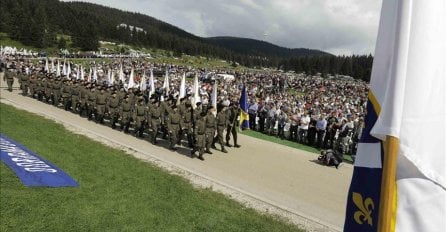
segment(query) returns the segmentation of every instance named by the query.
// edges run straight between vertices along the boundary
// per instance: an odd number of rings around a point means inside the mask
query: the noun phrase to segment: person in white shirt
[[[299,139],[298,137],[299,143],[305,144],[303,143],[307,143],[307,136],[310,120],[310,118],[307,113],[304,113],[300,119],[299,132]]]

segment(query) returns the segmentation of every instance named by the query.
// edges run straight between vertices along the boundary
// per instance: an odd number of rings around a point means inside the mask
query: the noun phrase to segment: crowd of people
[[[83,65],[61,60],[32,60],[17,56],[4,56],[2,61],[7,70],[5,77],[7,81],[18,79],[21,83],[23,94],[54,105],[79,114],[103,124],[106,117],[114,129],[118,123],[120,129],[127,133],[132,129],[137,136],[143,136],[147,131],[152,142],[156,143],[158,134],[169,140],[172,150],[184,138],[191,149],[191,156],[198,150],[200,159],[219,143],[221,152],[227,152],[225,147],[232,146],[229,142],[232,134],[234,141],[233,145],[239,147],[237,140],[238,115],[240,111],[239,102],[242,87],[246,86],[249,98],[248,109],[250,129],[273,136],[322,149],[332,149],[343,154],[353,154],[363,126],[368,88],[367,83],[351,79],[331,79],[295,74],[261,70],[238,72],[227,69],[208,70],[192,67],[147,62],[141,59],[113,59],[110,63],[92,61]],[[181,84],[183,76],[187,76],[182,96]],[[217,73],[235,77],[223,78]],[[198,86],[192,80],[198,76]],[[152,83],[146,76],[150,75],[153,79]]]

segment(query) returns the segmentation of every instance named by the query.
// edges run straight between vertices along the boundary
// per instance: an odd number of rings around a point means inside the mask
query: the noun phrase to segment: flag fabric
[[[113,86],[114,85],[115,77],[115,71],[113,70],[112,69],[110,79],[109,86]]]
[[[145,69],[143,72],[143,75],[140,81],[140,83],[139,87],[141,91],[146,91],[147,87],[147,83],[145,82],[147,82],[145,73]]]
[[[248,104],[248,97],[245,84],[243,86],[240,99],[239,101],[240,107],[240,127],[243,129],[248,129],[250,128],[249,123]]]
[[[185,77],[186,79],[185,73],[183,73],[182,78],[180,84],[179,95],[179,99],[184,98],[186,95],[186,88]]]
[[[61,75],[60,65],[60,61],[58,59],[56,70],[56,77],[60,77]]]
[[[51,62],[51,73],[54,73],[55,71],[54,63],[54,59],[52,59]]]
[[[71,66],[69,62],[68,61],[67,68],[67,74],[65,75],[70,76],[71,74]]]
[[[80,79],[83,80],[84,80],[84,70],[81,64],[80,69]]]
[[[168,70],[166,70],[165,79],[163,85],[163,87],[167,93],[168,92],[170,91],[169,77]]]
[[[67,74],[66,61],[64,61],[62,69],[62,73],[65,77]]]
[[[49,72],[49,68],[48,59],[46,59],[45,62],[45,66],[44,71],[48,73]]]
[[[199,90],[199,86],[198,75],[196,74],[194,79],[193,92],[193,99],[192,104],[193,102],[193,108],[195,108],[197,103],[200,102],[201,102],[200,94]]]
[[[119,75],[119,79],[123,84],[125,81],[124,74],[123,70],[122,63],[120,65]]]
[[[97,81],[98,77],[97,76],[97,71],[96,66],[94,66],[93,71],[93,77],[92,75],[93,81]]]
[[[133,88],[135,87],[134,76],[134,70],[132,67],[131,71],[128,84],[127,87],[129,89]]]
[[[442,57],[446,52],[446,1],[442,0],[419,1],[413,0],[391,0],[383,2],[367,107],[366,126],[363,132],[358,148],[353,175],[348,196],[344,231],[382,231],[384,221],[389,220],[387,231],[409,232],[422,231],[446,231],[446,168],[446,131],[446,102],[445,87],[446,65]],[[392,178],[387,171],[391,166],[389,161],[393,156],[396,160],[396,177]],[[384,198],[388,185],[382,185],[386,181],[390,181],[390,185],[396,189],[394,194]],[[390,207],[390,216],[381,212],[385,207]]]
[[[213,85],[213,87],[211,97],[211,103],[215,110],[216,108],[217,110],[217,81],[215,81]]]
[[[151,69],[150,72],[149,82],[150,86],[150,96],[154,94],[155,92],[155,86],[154,82],[153,69]]]

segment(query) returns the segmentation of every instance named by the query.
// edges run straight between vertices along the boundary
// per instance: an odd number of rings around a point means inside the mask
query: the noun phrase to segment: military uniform
[[[186,106],[183,112],[179,112],[182,117],[181,125],[180,123],[182,133],[183,133],[187,134],[187,138],[189,147],[192,147],[193,145],[193,113],[192,109],[189,104],[186,104]],[[181,141],[181,137],[180,135],[180,139]]]
[[[144,125],[147,112],[147,109],[144,103],[143,99],[139,99],[138,104],[135,108],[134,112],[135,126],[135,136],[138,132],[139,137],[143,137]]]
[[[63,84],[62,95],[64,107],[64,108],[67,112],[70,108],[71,102],[71,83],[67,81]]]
[[[79,93],[79,100],[80,104],[79,111],[79,115],[82,116],[83,111],[87,108],[87,104],[88,90],[87,86],[81,84],[79,88],[80,88]]]
[[[227,110],[228,118],[229,123],[228,124],[226,134],[226,145],[229,147],[231,147],[230,142],[229,144],[230,138],[230,134],[232,134],[234,143],[234,147],[240,147],[237,142],[237,118],[240,113],[240,110],[237,105],[236,106],[234,102],[234,105]]]
[[[121,130],[124,130],[125,133],[128,133],[131,119],[132,104],[128,98],[125,98],[121,104],[120,110],[121,120]]]
[[[217,136],[214,138],[213,145],[212,147],[215,148],[215,142],[219,142],[221,146],[221,151],[225,153],[227,153],[227,151],[224,146],[223,139],[223,134],[228,124],[228,117],[227,112],[225,108],[223,108],[217,115],[216,119],[217,129]]]
[[[105,108],[107,101],[107,96],[102,88],[101,92],[96,95],[96,98],[95,103],[97,116],[96,121],[102,124],[103,124],[104,120]]]
[[[205,117],[200,116],[202,115],[197,115],[197,117],[195,120],[195,127],[194,132],[195,142],[193,150],[192,149],[191,153],[192,158],[197,150],[199,153],[199,159],[204,160],[203,156],[206,145],[206,124]]]
[[[92,115],[95,114],[95,117],[97,117],[95,112],[96,102],[96,94],[95,87],[92,87],[90,91],[87,92],[87,107],[86,105],[87,111],[87,116],[90,121],[92,119]]]
[[[29,87],[29,76],[23,73],[20,76],[21,84],[22,94],[25,96],[27,96]]]
[[[8,87],[8,91],[11,92],[12,92],[12,88],[14,81],[14,74],[11,70],[7,70],[4,75],[4,81],[6,81]]]
[[[209,110],[205,117],[206,131],[206,152],[210,154],[212,154],[212,152],[210,150],[210,146],[212,145],[215,133],[216,127],[216,119],[213,113]]]
[[[149,109],[149,113],[148,117],[150,118],[150,126],[152,130],[152,143],[155,144],[156,144],[156,137],[158,133],[159,128],[161,123],[162,111],[160,104],[158,104],[155,102]]]
[[[117,94],[112,94],[108,102],[109,114],[110,115],[112,128],[115,129],[116,127],[116,123],[119,117],[119,98],[115,95]]]
[[[59,79],[55,79],[52,86],[52,101],[53,105],[57,106],[59,105],[60,97],[61,97],[62,81]]]
[[[170,144],[170,148],[173,149],[175,149],[175,144],[177,144],[178,140],[178,136],[180,128],[181,116],[178,111],[175,105],[174,105],[167,118],[167,127],[169,131]]]
[[[33,74],[29,80],[29,89],[31,97],[35,98],[36,90],[37,81],[37,77],[34,75]]]
[[[75,112],[76,112],[77,106],[78,106],[80,102],[79,103],[80,90],[79,83],[75,83],[71,89],[71,95],[72,111]]]

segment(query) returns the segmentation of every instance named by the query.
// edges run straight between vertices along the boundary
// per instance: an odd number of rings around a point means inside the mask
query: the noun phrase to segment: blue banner
[[[53,187],[78,187],[78,183],[67,174],[51,163],[42,158],[22,145],[2,134],[0,134],[0,157],[2,161],[12,169],[22,182],[25,185],[30,187],[34,186]]]

